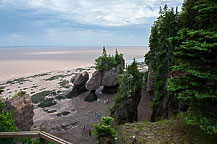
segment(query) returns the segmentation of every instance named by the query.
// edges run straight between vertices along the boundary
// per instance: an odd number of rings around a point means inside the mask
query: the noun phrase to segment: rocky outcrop
[[[77,73],[74,77],[72,77],[71,81],[75,87],[85,84],[88,80],[89,79],[89,75],[88,72],[85,71],[81,73]]]
[[[101,84],[101,73],[99,71],[95,71],[92,75],[91,79],[86,83],[86,86],[88,90],[95,90],[99,88]]]
[[[124,60],[122,63],[116,66],[116,67],[106,71],[102,72],[102,77],[101,86],[105,86],[104,87],[102,91],[102,93],[109,94],[113,94],[117,92],[118,84],[118,79],[120,75],[123,71],[124,67]]]
[[[89,91],[88,95],[86,96],[84,100],[88,102],[92,102],[96,100],[97,100],[97,96],[95,92],[96,92],[96,90],[100,88],[101,82],[101,73],[99,71],[95,71],[92,75],[91,79],[86,83],[86,87]]]
[[[147,110],[148,109],[152,109],[152,112],[149,111],[145,111],[144,118],[145,119],[149,119],[152,121],[156,121],[162,119],[169,119],[171,115],[176,114],[178,111],[178,104],[177,99],[176,99],[174,94],[170,94],[168,91],[165,93],[163,97],[160,101],[158,105],[157,105],[152,108],[151,106],[151,102],[152,100],[155,96],[156,92],[154,89],[153,77],[155,72],[153,70],[150,64],[148,67],[149,71],[148,75],[147,84],[145,90],[142,91],[142,96],[143,94],[145,99],[150,101],[149,103],[145,103],[149,105],[146,105]],[[165,83],[165,88],[167,85],[167,83]]]
[[[131,122],[138,121],[138,112],[137,108],[141,97],[141,93],[139,92],[138,92],[133,95],[129,95],[126,100],[122,101],[121,105],[115,105],[114,122],[119,125],[119,124],[123,124],[127,122]]]
[[[89,74],[85,71],[81,73],[77,73],[73,78],[72,76],[71,82],[72,82],[74,86],[71,92],[65,96],[68,98],[76,97],[77,96],[81,93],[87,91],[86,87],[85,86],[85,85],[89,78]]]
[[[151,103],[151,98],[146,95],[148,95],[147,90],[147,88],[143,88],[141,92],[141,99],[140,101],[137,110],[138,108],[138,121],[151,121],[151,117],[153,110],[152,112]]]
[[[18,96],[11,100],[6,101],[6,109],[9,111],[13,111],[14,113],[15,121],[16,125],[20,131],[30,131],[30,129],[33,124],[33,119],[34,113],[33,111],[34,107],[32,102],[31,99],[30,95],[26,94],[18,93]]]
[[[97,100],[97,95],[96,97],[95,91],[101,87],[99,86],[104,86],[102,93],[111,94],[113,94],[117,92],[118,83],[118,79],[119,75],[123,72],[123,68],[125,67],[121,66],[124,64],[121,64],[116,67],[106,71],[101,72],[97,71],[95,71],[90,79],[86,84],[86,88],[89,90],[89,94],[88,95],[85,99],[85,101],[90,101],[89,99],[93,100]]]
[[[91,90],[87,93],[89,94],[85,97],[84,101],[88,102],[92,102],[97,100],[96,90],[95,92],[95,90]]]
[[[109,70],[102,72],[102,78],[101,85],[104,86],[114,86],[118,84],[118,79],[119,75],[123,72],[123,67],[122,69],[121,65],[118,65],[118,66]]]

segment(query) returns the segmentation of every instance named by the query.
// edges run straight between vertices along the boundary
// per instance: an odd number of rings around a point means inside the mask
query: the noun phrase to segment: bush
[[[103,47],[103,55],[96,59],[95,60],[96,64],[95,62],[96,66],[95,69],[101,72],[104,71],[108,70],[114,67],[115,67],[123,61],[123,54],[118,54],[118,52],[116,48],[116,52],[115,56],[111,56],[109,55],[108,57],[105,47]]]
[[[10,112],[8,112],[4,111],[5,105],[2,101],[1,99],[0,102],[0,132],[13,132],[18,130],[18,129],[15,124],[14,117],[13,119],[13,114]],[[1,144],[13,144],[15,140],[16,139],[2,139],[1,142]]]
[[[113,128],[111,127],[114,120],[114,118],[110,117],[106,116],[108,117],[102,117],[101,121],[104,123],[93,124],[93,125],[95,129],[95,133],[93,133],[97,136],[96,137],[100,142],[106,139],[106,138],[110,139],[114,141],[114,140],[116,136],[117,131]]]

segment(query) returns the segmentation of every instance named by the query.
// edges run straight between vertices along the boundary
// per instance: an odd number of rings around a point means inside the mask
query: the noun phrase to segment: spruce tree
[[[217,106],[216,108],[217,100],[217,23],[216,17],[217,15],[217,1],[211,0],[187,0],[184,4],[183,10],[180,16],[180,21],[182,25],[182,29],[178,33],[177,37],[172,38],[172,44],[176,46],[174,52],[174,57],[173,62],[175,63],[172,74],[173,76],[169,81],[169,90],[173,91],[178,94],[178,98],[190,106],[189,107],[188,112],[183,114],[188,124],[198,125],[209,133],[217,133]]]
[[[150,66],[151,64],[151,69],[150,67],[149,71],[153,71],[153,79],[154,83],[153,85],[154,89],[156,92],[155,96],[152,101],[152,107],[156,107],[165,96],[169,97],[169,94],[166,88],[167,84],[167,81],[170,76],[171,66],[172,64],[171,59],[174,47],[170,44],[169,39],[170,38],[174,36],[176,36],[176,32],[178,31],[178,25],[177,18],[178,14],[177,12],[175,13],[173,8],[169,10],[166,4],[162,10],[160,7],[160,15],[151,30],[151,34],[149,40],[149,44],[150,50],[146,55],[146,64]]]

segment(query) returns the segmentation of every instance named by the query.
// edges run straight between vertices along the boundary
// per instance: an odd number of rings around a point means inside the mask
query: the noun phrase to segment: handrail
[[[23,131],[21,132],[0,132],[0,139],[3,138],[40,138],[43,142],[45,144],[48,142],[50,142],[54,144],[73,144],[62,139],[52,135],[46,132],[42,131]]]

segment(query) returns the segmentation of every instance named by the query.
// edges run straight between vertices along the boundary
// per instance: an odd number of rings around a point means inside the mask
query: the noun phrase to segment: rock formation
[[[152,109],[152,112],[148,111],[143,115],[145,115],[145,119],[150,119],[151,117],[151,121],[156,121],[162,119],[162,118],[167,119],[173,114],[176,114],[178,111],[178,105],[174,94],[170,94],[169,92],[164,95],[164,96],[160,101],[160,103],[152,108],[151,107],[151,102],[153,98],[154,98],[156,93],[154,89],[153,79],[154,73],[154,72],[151,67],[151,65],[150,64],[148,68],[149,70],[148,77],[147,81],[146,90],[144,90],[143,89],[142,94],[146,97],[144,98],[149,100],[149,104],[145,106],[149,109]],[[167,85],[166,83],[165,85]]]
[[[92,75],[91,79],[86,83],[86,86],[88,90],[95,90],[99,88],[101,84],[101,73],[99,71],[95,71]]]
[[[23,94],[23,96],[19,91],[18,96],[11,100],[6,101],[6,109],[9,111],[13,111],[14,113],[15,121],[16,125],[20,131],[30,131],[30,129],[33,124],[33,119],[34,113],[33,111],[34,107],[32,102],[31,99],[30,95],[26,94]]]
[[[86,83],[86,86],[89,91],[89,93],[87,97],[86,96],[85,101],[90,102],[97,100],[97,95],[96,97],[95,91],[100,87],[101,83],[101,73],[99,71],[95,71],[92,75],[91,79]]]
[[[104,87],[102,91],[102,93],[113,94],[117,92],[118,83],[118,79],[119,75],[123,72],[123,68],[121,63],[120,65],[117,65],[116,67],[109,70],[105,71],[102,72],[102,77],[101,86],[105,86]]]
[[[72,76],[71,82],[72,82],[74,86],[71,92],[67,95],[65,96],[68,98],[76,97],[77,96],[81,93],[87,91],[86,86],[85,88],[85,83],[87,82],[89,78],[89,74],[85,71],[81,73],[77,73],[73,78]]]
[[[115,124],[123,124],[127,122],[131,122],[138,121],[138,113],[137,108],[141,97],[141,93],[136,93],[133,95],[129,95],[126,100],[124,100],[121,104],[121,106],[119,106],[115,105],[115,110],[114,117],[115,115],[114,120]]]
[[[101,72],[97,71],[95,71],[90,79],[86,84],[86,88],[89,90],[89,94],[88,95],[85,99],[85,101],[90,101],[97,100],[97,96],[96,96],[95,92],[100,86],[104,86],[102,93],[113,94],[117,91],[118,83],[118,79],[119,75],[123,72],[123,69],[122,64],[121,64],[116,67],[106,71]]]

